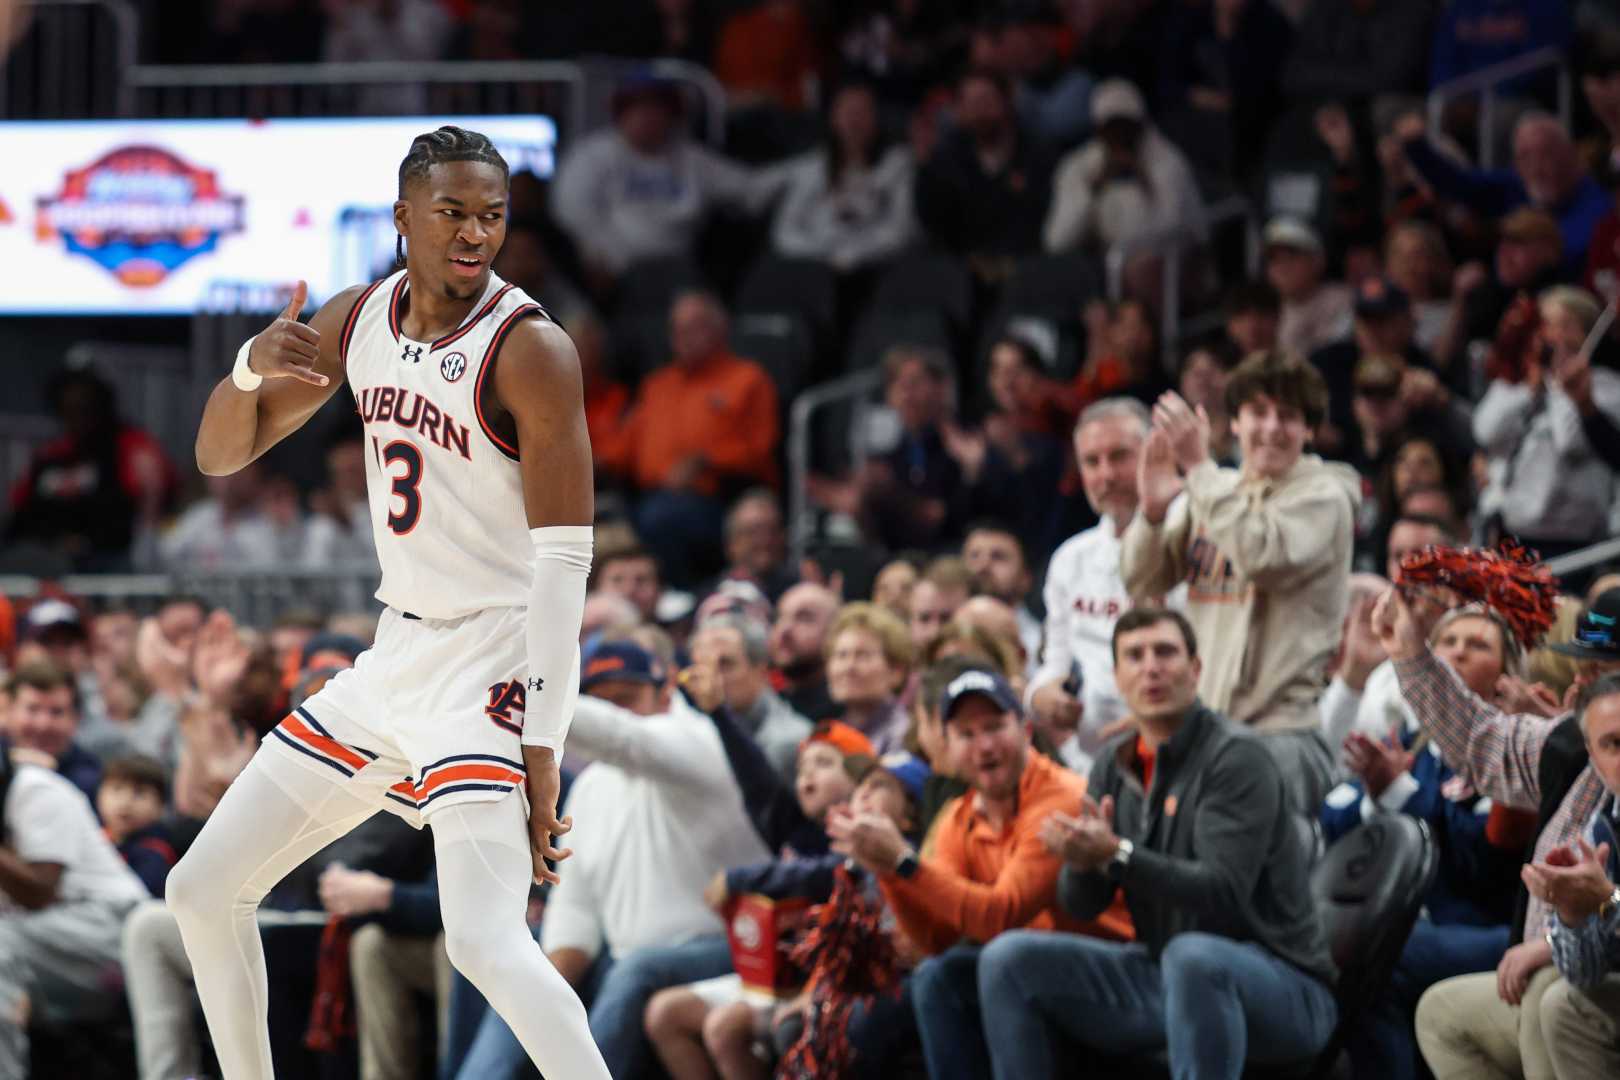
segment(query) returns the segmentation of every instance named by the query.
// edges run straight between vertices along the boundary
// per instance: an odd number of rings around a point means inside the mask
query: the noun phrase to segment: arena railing
[[[855,372],[801,391],[794,399],[790,411],[787,448],[788,480],[788,525],[793,564],[797,566],[815,537],[815,519],[809,498],[809,478],[812,462],[815,425],[821,414],[834,408],[848,406],[852,409],[850,450],[855,468],[864,463],[868,450],[867,441],[860,436],[866,427],[865,418],[872,405],[872,395],[882,387],[882,372],[874,368]]]
[[[1558,116],[1567,131],[1571,123],[1573,82],[1564,52],[1550,45],[1460,76],[1431,89],[1426,102],[1429,131],[1440,131],[1446,106],[1455,100],[1476,94],[1480,95],[1480,105],[1476,118],[1476,142],[1480,167],[1488,169],[1495,166],[1497,139],[1495,133],[1497,97],[1502,84],[1524,76],[1550,69],[1556,70]]]
[[[1174,372],[1179,362],[1180,346],[1188,328],[1206,321],[1207,314],[1195,316],[1184,326],[1180,313],[1185,258],[1188,251],[1199,245],[1198,237],[1189,229],[1180,229],[1140,234],[1110,247],[1104,257],[1107,293],[1111,301],[1116,303],[1125,297],[1125,271],[1130,259],[1143,255],[1160,255],[1160,327],[1161,360],[1167,371]],[[1252,204],[1242,196],[1231,195],[1208,205],[1204,213],[1206,231],[1212,239],[1218,229],[1232,223],[1241,223],[1244,231],[1244,259],[1246,272],[1252,277],[1259,271],[1261,250],[1258,220]]]
[[[1561,556],[1547,560],[1546,566],[1556,575],[1566,575],[1596,567],[1620,558],[1620,538],[1611,538]]]
[[[637,65],[603,58],[579,61],[467,61],[225,65],[136,65],[125,71],[125,82],[133,90],[135,115],[162,117],[314,116],[426,114],[430,115],[544,113],[558,119],[565,138],[590,130],[607,120],[613,87],[627,75],[649,74],[675,82],[697,101],[703,137],[717,143],[724,133],[725,98],[723,89],[708,70],[689,62],[665,59]]]
[[[35,597],[46,585],[95,604],[123,605],[142,613],[152,613],[168,598],[184,595],[200,597],[209,608],[224,608],[241,624],[267,630],[284,612],[312,610],[322,615],[380,612],[381,605],[373,598],[381,573],[373,567],[296,568],[253,571],[65,575],[53,580],[21,575],[0,575],[0,593],[19,600]]]
[[[677,59],[634,61],[592,56],[578,60],[391,62],[271,64],[152,65],[139,62],[141,29],[138,15],[128,0],[25,0],[17,9],[27,22],[0,77],[0,118],[29,119],[136,117],[173,119],[289,116],[442,115],[545,113],[557,120],[566,139],[607,121],[615,85],[629,75],[652,75],[676,83],[688,98],[703,138],[717,144],[724,135],[727,96],[715,76],[702,66]]]
[[[134,95],[122,76],[138,61],[139,17],[129,0],[24,0],[19,5],[0,4],[0,102],[0,119],[75,119],[131,116]]]

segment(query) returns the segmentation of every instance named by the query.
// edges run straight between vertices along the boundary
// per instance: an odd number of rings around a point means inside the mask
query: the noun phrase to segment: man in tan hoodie
[[[1219,468],[1208,456],[1208,417],[1171,392],[1160,398],[1139,468],[1139,509],[1122,537],[1121,572],[1132,598],[1159,597],[1184,580],[1189,585],[1186,613],[1206,651],[1198,694],[1205,705],[1264,734],[1301,812],[1315,814],[1333,779],[1334,757],[1321,733],[1317,702],[1327,682],[1326,666],[1338,647],[1347,605],[1355,513],[1360,500],[1360,481],[1353,469],[1302,452],[1327,411],[1328,393],[1320,373],[1288,353],[1254,353],[1231,374],[1226,391],[1228,415],[1241,452],[1241,469]]]

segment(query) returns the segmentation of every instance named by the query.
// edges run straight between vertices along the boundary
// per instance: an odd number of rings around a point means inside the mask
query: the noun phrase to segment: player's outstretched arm
[[[529,667],[522,745],[530,807],[529,829],[535,881],[558,880],[545,860],[559,861],[570,853],[553,845],[572,825],[557,814],[562,746],[571,717],[571,681],[577,676],[578,640],[591,561],[594,500],[591,454],[584,413],[582,378],[574,345],[560,328],[541,319],[520,322],[497,358],[494,379],[497,399],[515,421],[527,517],[535,550],[535,577],[529,598],[526,636]]]
[[[364,287],[359,285],[335,295],[305,324],[297,320],[307,297],[307,286],[300,280],[289,303],[276,319],[254,338],[247,360],[248,374],[264,380],[255,390],[241,390],[232,376],[225,377],[213,390],[205,407],[195,445],[198,469],[206,475],[226,475],[240,470],[305,423],[331,397],[342,381],[339,347],[342,325]]]

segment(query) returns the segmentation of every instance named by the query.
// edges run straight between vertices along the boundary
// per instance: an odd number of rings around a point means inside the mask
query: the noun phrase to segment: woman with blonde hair
[[[908,719],[898,700],[910,674],[914,652],[908,627],[886,608],[867,602],[847,603],[835,617],[827,635],[825,654],[829,697],[842,709],[841,719],[870,739],[879,755],[903,749]]]

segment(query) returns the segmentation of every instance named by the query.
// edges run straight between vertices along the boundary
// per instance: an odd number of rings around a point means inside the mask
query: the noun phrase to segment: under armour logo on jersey
[[[410,345],[408,344],[403,346],[401,360],[412,363],[419,363],[425,347],[418,345]]]
[[[465,371],[467,366],[467,358],[462,352],[452,352],[441,358],[441,375],[447,382],[456,382]]]

